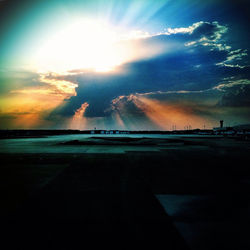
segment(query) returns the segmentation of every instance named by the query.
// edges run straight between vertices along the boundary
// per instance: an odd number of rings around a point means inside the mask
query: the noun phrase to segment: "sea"
[[[133,151],[155,151],[158,149],[153,146],[131,146],[121,145],[117,147],[117,145],[111,146],[113,145],[63,145],[63,143],[75,140],[84,141],[89,141],[94,140],[93,137],[119,137],[142,138],[159,138],[164,139],[187,137],[200,137],[200,135],[194,135],[160,134],[109,134],[105,135],[95,134],[73,134],[69,135],[58,135],[42,137],[30,138],[24,138],[0,139],[0,153],[7,153],[11,154],[20,153],[123,153],[131,147],[133,147]]]

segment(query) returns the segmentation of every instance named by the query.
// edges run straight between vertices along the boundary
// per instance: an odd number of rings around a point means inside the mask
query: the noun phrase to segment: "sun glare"
[[[97,71],[109,71],[122,63],[124,59],[120,47],[116,45],[119,40],[118,35],[108,24],[90,20],[78,20],[60,30],[47,39],[47,42],[40,47],[34,57],[37,68],[41,71],[63,72],[75,69],[91,69]]]
[[[74,70],[92,70],[98,72],[109,72],[117,69],[117,66],[142,58],[147,58],[160,53],[162,48],[159,45],[149,46],[142,45],[139,41],[144,39],[150,36],[149,33],[139,30],[128,29],[128,27],[114,26],[105,22],[98,21],[91,19],[80,19],[67,25],[62,25],[57,31],[45,38],[42,38],[31,56],[31,60],[28,66],[40,73],[45,73],[52,72],[60,74]]]

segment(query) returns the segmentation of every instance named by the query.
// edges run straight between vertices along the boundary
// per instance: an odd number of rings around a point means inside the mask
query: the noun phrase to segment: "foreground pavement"
[[[3,237],[9,248],[22,249],[95,249],[99,248],[124,249],[139,247],[178,249],[202,249],[206,250],[215,249],[249,249],[249,241],[247,235],[247,229],[249,222],[249,191],[250,177],[248,163],[250,158],[248,142],[239,142],[232,140],[201,140],[197,139],[189,139],[182,145],[169,146],[157,151],[146,151],[130,150],[125,153],[85,154],[30,154],[0,155],[6,164],[4,179],[8,175],[16,180],[19,175],[26,181],[45,174],[41,171],[47,168],[51,171],[23,200],[19,202],[14,212],[3,217],[1,226],[4,232]],[[12,200],[18,189],[10,177],[5,187],[12,187]],[[25,178],[17,171],[26,168]],[[40,170],[39,174],[32,172]],[[33,183],[39,183],[38,179]],[[3,194],[9,192],[5,190]]]

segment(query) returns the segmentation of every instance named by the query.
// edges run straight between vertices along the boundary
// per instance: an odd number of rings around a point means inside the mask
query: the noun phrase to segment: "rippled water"
[[[176,137],[176,135],[145,135],[141,134],[139,135],[133,134],[109,135],[105,135],[81,134],[77,135],[66,135],[52,136],[36,138],[26,138],[8,139],[4,139],[0,140],[0,153],[80,153],[103,152],[110,151],[120,153],[123,151],[123,147],[98,145],[57,145],[60,143],[69,141],[74,140],[78,140],[82,141],[87,140],[91,140],[91,137],[95,136],[98,137],[128,137],[139,138],[143,137],[152,138],[169,138]]]
[[[180,138],[186,135],[174,135],[152,134],[112,134],[107,135],[97,134],[76,134],[72,135],[67,135],[51,136],[36,138],[29,138],[7,139],[0,139],[0,153],[108,153],[123,153],[128,150],[143,151],[158,151],[157,147],[153,146],[139,146],[109,145],[57,145],[60,143],[69,141],[74,140],[84,141],[85,140],[91,140],[91,137],[120,137],[143,138],[143,137],[150,138]],[[188,135],[188,137],[194,137],[198,135]]]

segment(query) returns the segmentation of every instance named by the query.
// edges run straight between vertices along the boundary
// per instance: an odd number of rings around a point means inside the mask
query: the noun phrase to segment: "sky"
[[[0,129],[81,129],[166,130],[192,128],[211,128],[219,126],[219,121],[223,119],[226,126],[232,126],[250,123],[250,62],[249,53],[250,45],[249,12],[250,2],[245,0],[87,0],[0,0]]]

